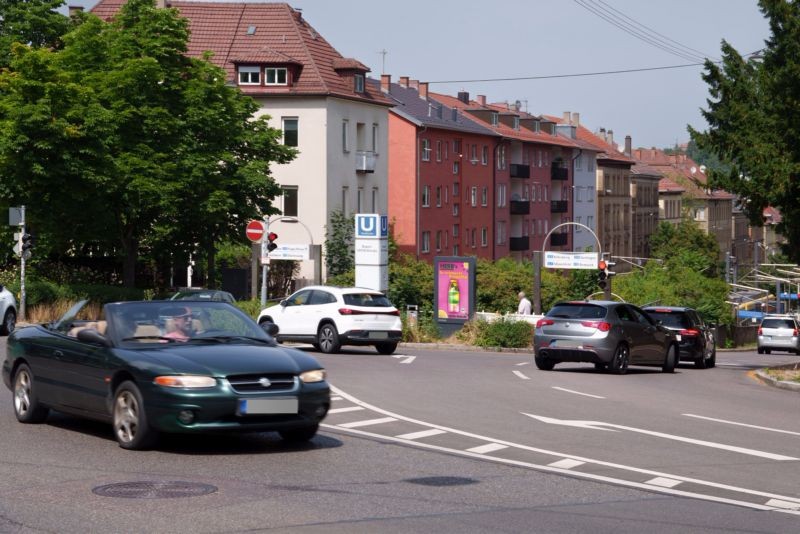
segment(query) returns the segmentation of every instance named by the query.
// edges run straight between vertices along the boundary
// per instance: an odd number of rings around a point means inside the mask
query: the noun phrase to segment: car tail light
[[[385,315],[398,316],[400,315],[399,310],[395,309],[390,311],[374,311],[356,310],[349,308],[341,308],[337,311],[342,315]]]
[[[763,330],[760,326],[757,331],[757,335],[759,335],[759,336],[763,335]]]
[[[691,337],[695,337],[699,335],[700,334],[698,330],[696,329],[684,329],[679,332],[683,336]]]
[[[798,330],[799,329],[795,328],[793,330],[793,336],[796,337],[798,336]]]
[[[553,325],[554,321],[550,319],[542,318],[544,319],[539,319],[536,324],[536,328],[540,328],[544,326]]]
[[[582,326],[590,328],[595,328],[603,332],[608,332],[611,328],[611,324],[607,322],[603,321],[585,321],[581,322]]]

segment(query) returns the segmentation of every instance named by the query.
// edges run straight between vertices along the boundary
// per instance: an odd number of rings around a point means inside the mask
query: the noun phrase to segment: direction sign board
[[[545,251],[544,260],[544,267],[558,269],[598,269],[598,254],[595,252],[586,252],[578,253]]]
[[[247,223],[246,229],[246,235],[248,239],[255,243],[261,242],[262,239],[265,233],[265,229],[264,222],[259,220],[252,220]]]
[[[268,254],[270,259],[275,260],[292,260],[301,261],[310,259],[309,246],[308,244],[279,244],[277,248]]]

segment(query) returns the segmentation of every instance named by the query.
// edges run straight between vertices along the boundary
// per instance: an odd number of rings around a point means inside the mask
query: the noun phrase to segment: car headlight
[[[324,381],[326,377],[326,371],[323,369],[318,369],[316,370],[308,371],[304,372],[299,375],[300,379],[304,383],[312,383]]]
[[[159,376],[154,379],[154,383],[161,386],[180,388],[207,388],[216,386],[216,381],[213,377],[207,376],[185,375],[179,375],[177,376]]]

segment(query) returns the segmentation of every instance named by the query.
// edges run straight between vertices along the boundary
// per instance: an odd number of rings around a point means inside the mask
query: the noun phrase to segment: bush
[[[254,299],[250,300],[240,300],[235,303],[236,307],[248,315],[255,320],[256,320],[262,309],[263,309],[258,299]],[[267,306],[272,305],[268,301]]]
[[[533,326],[527,322],[502,319],[491,322],[480,320],[468,322],[456,336],[461,341],[473,345],[484,347],[524,348],[531,346],[533,331]]]
[[[422,343],[433,342],[441,339],[441,335],[431,312],[425,313],[419,312],[416,325],[410,325],[405,314],[401,312],[402,324],[402,338],[404,342],[413,342]]]
[[[50,304],[62,301],[75,301],[86,299],[99,304],[104,304],[110,302],[134,300],[144,300],[145,290],[118,286],[83,284],[58,284],[51,281],[39,279],[32,280],[26,280],[26,305],[30,307],[42,304]],[[20,286],[18,279],[8,284],[8,289],[13,292],[19,300]]]

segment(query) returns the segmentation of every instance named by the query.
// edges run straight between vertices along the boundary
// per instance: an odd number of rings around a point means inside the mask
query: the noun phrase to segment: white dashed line
[[[793,502],[785,501],[777,499],[771,499],[766,502],[767,506],[789,510],[800,510],[800,502]]]
[[[531,363],[529,362],[520,362],[522,363],[517,363],[516,366],[523,366],[528,365]]]
[[[554,389],[566,392],[584,396],[600,399],[605,399],[605,397],[576,391],[560,387],[555,386],[551,388]]]
[[[566,458],[566,459],[561,460],[548,464],[548,466],[563,469],[571,469],[585,464],[586,462]]]
[[[466,450],[469,452],[480,454],[485,454],[496,451],[508,448],[508,446],[497,443],[490,443],[488,444],[471,448]]]
[[[386,417],[384,418],[365,420],[359,421],[341,424],[337,425],[340,427],[347,428],[354,428],[379,424],[390,422],[397,421],[397,419],[392,417]]]
[[[342,397],[338,396],[333,396],[329,399],[331,399],[331,401],[339,401],[343,400]]]
[[[431,429],[429,430],[421,431],[395,436],[396,437],[402,439],[414,440],[446,433],[444,430],[436,429]]]
[[[647,484],[653,485],[666,488],[672,488],[682,483],[682,481],[672,479],[664,477],[657,477],[652,479],[645,482]]]
[[[350,406],[352,407],[347,407],[331,409],[327,412],[330,414],[341,413],[364,410],[364,408],[359,406]]]
[[[524,380],[528,380],[531,378],[529,377],[528,377],[520,371],[514,370],[513,373],[520,378]]]

